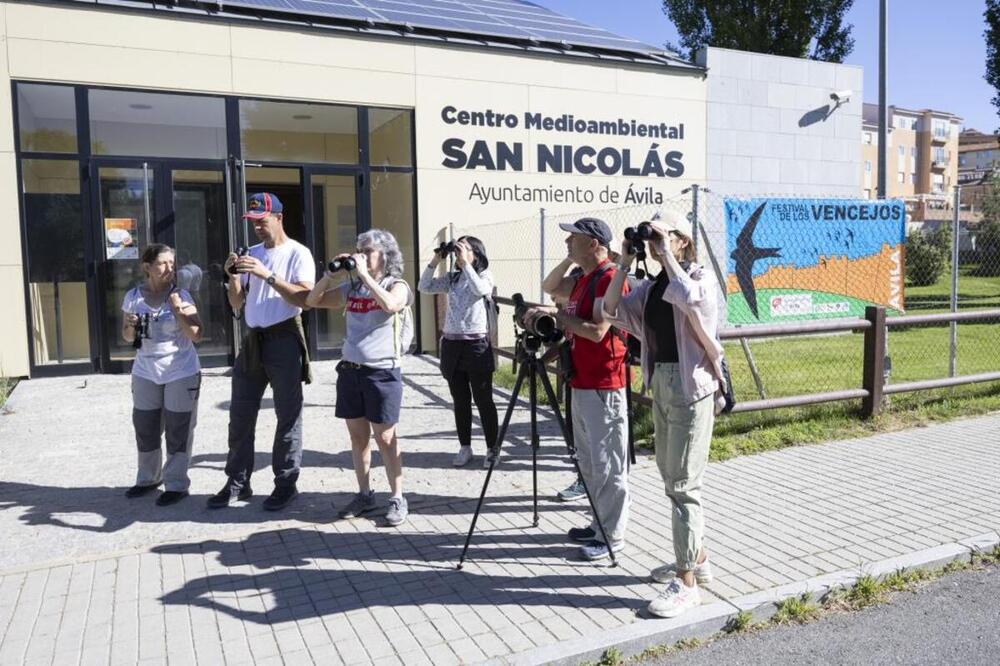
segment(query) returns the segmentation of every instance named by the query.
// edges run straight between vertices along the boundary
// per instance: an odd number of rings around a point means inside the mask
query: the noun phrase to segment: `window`
[[[112,90],[90,90],[88,94],[90,113],[91,149],[94,155],[112,155],[220,159],[226,158],[226,137],[225,104],[222,98]]]
[[[915,146],[911,146],[910,150],[910,154],[911,158],[916,158],[916,148]]]
[[[904,172],[900,171],[897,175],[897,182],[901,184],[905,183],[905,176]]]
[[[905,146],[899,146],[898,149],[898,153],[900,158],[906,157],[905,156]]]
[[[20,150],[27,152],[76,153],[78,149],[76,123],[75,93],[73,87],[30,84],[17,84],[17,100]]]
[[[944,163],[948,161],[948,154],[946,150],[942,147],[933,147],[933,162],[939,162]]]
[[[940,119],[934,119],[932,126],[934,136],[938,138],[948,138],[949,134],[949,125],[948,121]]]
[[[387,109],[369,109],[368,114],[369,136],[369,158],[371,166],[412,166],[413,161],[411,152],[412,136],[411,112],[407,110]]]
[[[915,178],[916,174],[912,172],[911,172],[909,176],[909,182],[912,184],[916,183],[915,182]]]
[[[873,137],[872,136],[872,132],[863,132],[863,143],[868,144],[872,144]]]
[[[414,186],[412,173],[384,172],[377,172],[373,170],[370,179],[371,209],[371,226],[388,230],[394,235],[405,258],[414,257],[414,215],[413,200]],[[405,261],[405,278],[413,285],[417,277],[416,268],[413,261]]]
[[[353,107],[246,100],[239,101],[241,139],[244,157],[251,160],[290,162],[353,164],[359,163],[358,110]]]
[[[870,161],[865,161],[865,171],[867,172],[871,172],[872,170],[872,162]]]
[[[83,206],[81,202],[80,173],[77,160],[47,160],[25,159],[21,163],[27,254],[27,275],[30,301],[34,364],[38,365],[90,360],[90,347],[86,284],[85,279]]]

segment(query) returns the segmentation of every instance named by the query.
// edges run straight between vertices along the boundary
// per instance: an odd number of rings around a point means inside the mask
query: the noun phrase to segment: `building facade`
[[[246,193],[266,189],[283,198],[288,233],[311,248],[318,262],[353,246],[356,233],[372,227],[389,228],[400,240],[411,285],[449,222],[494,222],[522,217],[547,204],[565,211],[594,209],[605,191],[622,205],[629,186],[640,184],[662,198],[705,179],[705,78],[701,68],[634,47],[598,49],[440,34],[411,29],[319,27],[315,18],[271,22],[255,16],[157,9],[153,3],[0,3],[3,39],[0,113],[7,128],[0,139],[0,185],[12,206],[2,223],[8,240],[0,251],[4,309],[9,315],[0,335],[0,375],[17,376],[128,370],[133,350],[119,339],[121,296],[140,279],[138,249],[155,240],[177,247],[178,275],[197,299],[207,333],[200,350],[206,365],[231,363],[240,331],[224,301],[220,268],[228,252],[252,239],[241,219]],[[341,313],[308,313],[307,330],[313,353],[319,358],[337,356],[344,327]],[[423,298],[417,304],[421,348],[434,348],[433,307]]]
[[[391,230],[400,241],[411,285],[451,225],[463,229],[538,216],[540,207],[557,214],[618,208],[674,199],[698,183],[720,194],[850,195],[857,192],[859,101],[832,104],[830,92],[862,89],[861,68],[708,48],[695,64],[529,5],[492,2],[540,35],[527,38],[451,18],[446,29],[424,29],[399,16],[393,24],[298,15],[267,2],[164,4],[138,0],[67,2],[1,2],[0,105],[0,187],[12,209],[0,224],[9,240],[0,251],[7,322],[0,331],[0,375],[19,376],[128,371],[133,350],[119,339],[121,296],[142,277],[137,256],[150,241],[177,247],[178,282],[195,296],[207,331],[200,350],[205,365],[227,365],[238,349],[241,329],[225,302],[221,265],[228,253],[254,238],[242,218],[247,193],[271,190],[285,203],[286,230],[313,250],[319,275],[327,257],[352,248],[357,234],[374,226]],[[307,338],[314,358],[337,358],[344,333],[341,312],[306,312]],[[435,348],[436,323],[432,299],[420,297],[416,306],[419,349]],[[490,265],[500,284],[539,262],[527,247],[523,259]]]
[[[986,134],[973,129],[962,131],[959,137],[958,182],[961,187],[961,204],[974,214],[980,207],[988,184],[1000,163],[1000,141],[997,134]]]
[[[904,198],[911,220],[936,219],[950,210],[953,187],[958,183],[958,136],[962,118],[950,113],[926,109],[917,111],[890,105],[889,110],[886,189],[886,196],[890,198]],[[878,105],[865,103],[863,113],[862,133],[861,182],[862,197],[874,199],[877,195],[878,171]]]

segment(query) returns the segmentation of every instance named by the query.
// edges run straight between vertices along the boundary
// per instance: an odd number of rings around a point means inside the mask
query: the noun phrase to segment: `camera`
[[[248,255],[249,251],[248,247],[239,247],[234,251],[238,258],[243,257]],[[238,271],[235,270],[235,263],[228,268],[229,274],[234,276],[238,274]]]
[[[645,242],[655,238],[656,233],[649,222],[642,222],[636,227],[629,227],[624,230],[625,239],[629,241],[639,261],[643,261],[646,259]]]
[[[535,336],[546,344],[558,342],[562,337],[562,332],[558,327],[555,317],[547,313],[531,310],[520,293],[516,293],[511,297],[514,304],[514,318],[515,324],[530,334]]]
[[[137,314],[137,321],[134,326],[134,338],[132,342],[133,348],[140,349],[142,345],[142,338],[150,339],[150,313]]]
[[[454,252],[456,248],[455,241],[449,241],[447,242],[442,242],[439,247],[434,250],[435,253],[443,257],[450,253]]]
[[[352,271],[356,269],[356,260],[352,257],[348,256],[330,261],[327,266],[330,273],[335,273],[342,270]]]
[[[841,90],[830,93],[830,99],[838,105],[846,103],[851,99],[853,90]]]

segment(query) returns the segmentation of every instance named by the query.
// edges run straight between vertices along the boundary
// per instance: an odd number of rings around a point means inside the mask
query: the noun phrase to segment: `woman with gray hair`
[[[343,253],[334,258],[347,268],[347,280],[337,285],[335,273],[327,272],[317,283],[306,299],[307,306],[314,308],[345,309],[346,331],[341,361],[338,365],[336,416],[345,419],[351,440],[353,461],[360,491],[338,514],[340,518],[351,518],[376,510],[374,492],[370,486],[371,451],[370,442],[373,432],[385,466],[391,493],[386,514],[388,525],[397,526],[406,520],[408,509],[402,487],[402,462],[396,432],[402,398],[401,357],[412,341],[412,328],[407,309],[414,299],[410,286],[402,279],[403,259],[397,241],[389,231],[374,229],[358,235],[356,253]]]

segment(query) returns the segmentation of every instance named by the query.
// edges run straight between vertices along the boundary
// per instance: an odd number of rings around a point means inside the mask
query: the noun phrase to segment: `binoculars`
[[[335,273],[342,270],[350,271],[356,269],[356,260],[352,257],[341,258],[332,260],[328,263],[327,267],[330,273]]]
[[[238,247],[235,251],[236,257],[243,257],[248,255],[249,251],[248,247]],[[235,270],[235,262],[226,270],[229,274],[234,276],[239,273]]]
[[[132,344],[135,349],[140,349],[142,345],[142,339],[144,338],[148,339],[150,336],[150,314],[147,313],[137,315],[138,320],[134,326],[134,338]]]
[[[446,242],[443,242],[433,251],[440,256],[444,256],[455,251],[456,245],[454,241],[450,241]]]
[[[645,242],[652,240],[657,235],[650,222],[643,222],[635,227],[629,227],[624,230],[625,239],[629,241],[635,253],[638,260],[642,261],[646,259]]]

